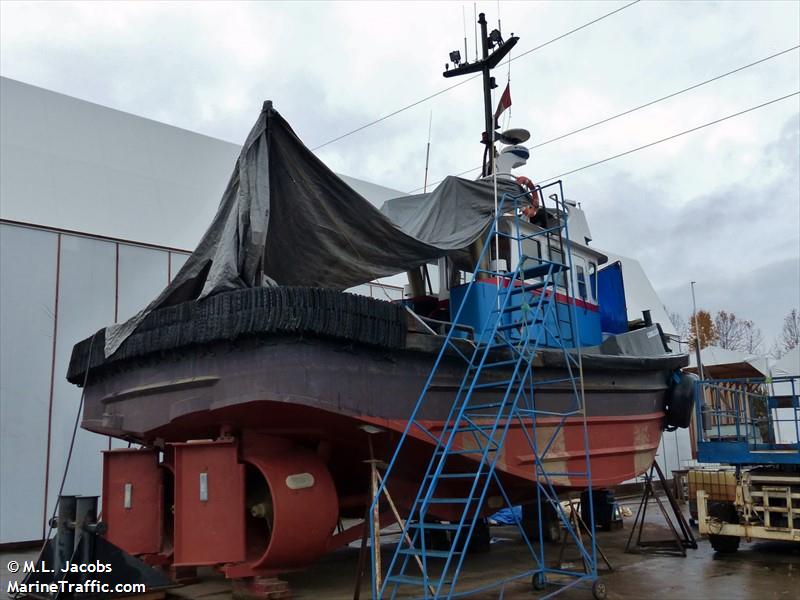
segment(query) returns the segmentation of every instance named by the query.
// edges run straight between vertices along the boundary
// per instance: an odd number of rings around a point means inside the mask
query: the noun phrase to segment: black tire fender
[[[695,383],[700,380],[695,374],[677,371],[671,375],[665,406],[665,428],[671,429],[680,428],[686,428],[690,426],[694,405]]]

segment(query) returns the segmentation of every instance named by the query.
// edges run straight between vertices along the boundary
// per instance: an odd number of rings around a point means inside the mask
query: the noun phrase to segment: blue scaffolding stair
[[[558,225],[524,236],[520,228],[519,205],[528,201],[524,195],[502,197],[464,299],[453,320],[456,324],[472,290],[482,275],[497,279],[494,307],[474,338],[485,342],[473,345],[470,351],[453,326],[447,336],[385,474],[385,486],[410,431],[415,428],[435,442],[435,448],[384,577],[377,576],[373,565],[373,598],[396,597],[401,588],[417,597],[432,598],[461,596],[528,576],[543,586],[550,572],[572,577],[572,582],[597,581],[596,558],[593,535],[590,549],[585,548],[560,504],[551,477],[560,476],[591,477],[587,452],[585,472],[555,473],[545,471],[542,460],[558,435],[558,426],[542,447],[536,437],[536,416],[560,417],[560,427],[568,417],[583,415],[579,381],[580,352],[568,348],[579,346],[574,318],[560,318],[556,304],[556,288],[569,278],[570,258],[566,218],[557,218]],[[507,506],[512,505],[495,471],[511,422],[520,422],[533,451],[537,482],[535,491],[539,504],[550,503],[575,542],[589,568],[583,574],[546,567],[541,532],[538,546],[528,538],[520,522],[516,523],[534,560],[531,569],[490,585],[468,591],[456,590],[469,543],[490,489],[499,494]],[[416,417],[426,402],[437,371],[445,357],[461,357],[466,367],[441,432],[435,433]],[[567,376],[547,381],[534,381],[532,359],[545,342],[564,351]],[[496,236],[504,236],[519,246],[519,262],[512,271],[494,271],[479,268]],[[570,384],[575,404],[561,412],[537,411],[535,397],[537,385]],[[523,255],[523,240],[547,235],[549,244],[555,239],[567,261],[561,263]],[[446,532],[448,541],[443,547],[430,548],[430,532]],[[515,214],[512,234],[501,232],[499,226],[504,213]],[[431,522],[445,508],[458,517],[449,522]],[[550,196],[556,201],[556,215],[565,213],[561,194]],[[495,392],[489,402],[485,392]],[[372,543],[378,543],[373,529]],[[377,491],[373,508],[382,490]]]

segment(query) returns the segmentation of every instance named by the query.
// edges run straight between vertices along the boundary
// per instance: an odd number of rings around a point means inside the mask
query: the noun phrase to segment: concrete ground
[[[651,599],[800,600],[800,548],[798,544],[756,541],[742,544],[737,554],[717,555],[706,539],[698,539],[698,550],[687,550],[687,558],[649,554],[626,554],[624,550],[633,520],[628,517],[622,530],[598,533],[598,543],[607,555],[615,570],[600,574],[607,587],[609,599]],[[344,600],[353,598],[354,577],[358,558],[358,548],[348,547],[329,555],[308,569],[283,576],[290,586],[293,598],[300,600],[323,599]],[[475,587],[530,569],[531,558],[514,527],[492,527],[492,552],[468,556],[460,581],[464,586]],[[231,600],[229,583],[210,570],[203,570],[200,582],[171,591],[169,600]],[[543,592],[534,592],[529,578],[505,585],[501,597],[508,599],[536,599],[556,589],[551,587]],[[648,521],[643,540],[662,539],[670,533],[659,511],[654,507],[648,513]],[[8,560],[33,559],[35,552],[0,553],[3,585],[0,598],[5,598]],[[569,589],[558,597],[573,600],[590,600],[593,594],[587,589]],[[575,546],[566,548],[564,562],[578,570],[581,565]],[[500,588],[473,598],[501,598]],[[361,598],[369,598],[369,578],[363,584]],[[559,545],[551,546],[549,556],[554,560],[558,557]],[[638,501],[632,500],[629,506],[635,515]],[[384,546],[384,555],[390,555],[391,545]]]

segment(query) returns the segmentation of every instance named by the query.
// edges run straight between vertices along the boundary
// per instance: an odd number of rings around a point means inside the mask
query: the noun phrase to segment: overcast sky
[[[1,3],[0,8],[0,73],[8,77],[240,144],[267,98],[271,100],[310,148],[454,84],[440,76],[450,50],[464,48],[462,14],[466,15],[469,56],[474,54],[472,3],[145,3]],[[756,322],[771,343],[789,309],[800,306],[800,100],[794,96],[736,118],[565,177],[566,196],[581,202],[589,217],[596,246],[639,259],[669,310],[691,313],[690,281],[697,281],[698,306],[711,310],[725,309]],[[533,130],[533,145],[800,44],[800,2],[641,2],[510,63],[513,107],[504,124]],[[407,192],[422,186],[429,115],[433,118],[430,175],[434,181],[480,164],[482,120],[480,83],[477,79],[319,150],[319,155],[333,170]],[[523,173],[535,180],[545,179],[800,90],[800,51],[793,51],[677,97],[534,150]],[[483,2],[477,4],[494,27],[500,17],[504,36],[521,36],[512,57],[622,6],[615,2],[499,3]],[[495,71],[501,90],[510,72],[504,66]]]

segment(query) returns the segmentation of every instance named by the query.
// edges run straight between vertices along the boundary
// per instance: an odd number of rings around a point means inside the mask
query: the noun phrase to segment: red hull
[[[391,354],[318,341],[299,341],[240,348],[223,347],[183,354],[179,361],[144,363],[92,380],[87,387],[83,427],[151,446],[145,470],[129,468],[126,452],[107,452],[105,506],[118,505],[122,488],[135,476],[139,490],[159,480],[165,509],[154,515],[135,515],[129,510],[104,510],[111,540],[124,548],[130,546],[157,562],[172,561],[179,565],[224,564],[228,577],[275,573],[308,565],[324,553],[361,537],[360,525],[336,533],[339,518],[363,519],[370,496],[370,458],[389,463],[430,367],[430,354],[399,351]],[[604,358],[585,362],[587,427],[593,487],[608,487],[638,475],[651,464],[661,438],[668,375],[674,367],[671,363],[635,364]],[[586,488],[583,418],[571,417],[558,429],[558,419],[539,419],[536,424],[536,440],[543,463],[554,485],[561,490]],[[511,423],[496,470],[512,503],[524,503],[536,500],[535,467],[527,434],[517,422]],[[401,515],[407,515],[434,449],[432,439],[413,427],[389,482],[390,492]],[[422,421],[434,434],[441,430],[459,378],[458,368],[444,369],[436,381]],[[564,412],[572,390],[554,385],[538,394],[539,407]],[[499,490],[489,487],[483,512],[488,515],[505,505]],[[443,497],[458,497],[465,492],[454,479],[440,483]],[[444,504],[428,515],[444,520],[454,519],[458,508]],[[537,371],[542,378],[557,379],[559,367],[543,364]],[[475,447],[468,432],[455,441],[464,448]],[[462,456],[449,459],[468,470],[472,459]],[[197,531],[198,523],[214,523],[213,531]],[[388,507],[380,518],[387,524],[394,521]],[[158,448],[163,451],[164,466],[158,467]],[[141,532],[141,523],[148,523],[151,531]],[[207,498],[197,494],[207,484]]]

